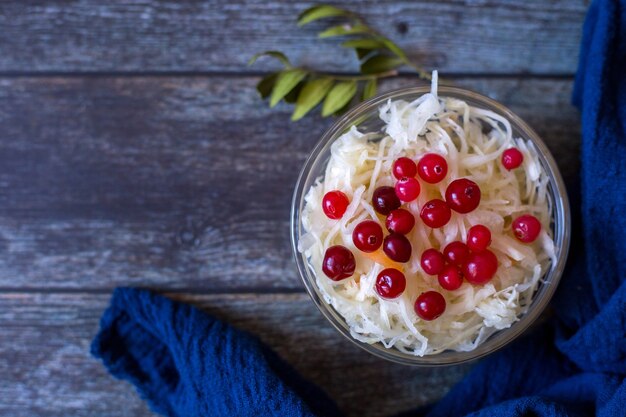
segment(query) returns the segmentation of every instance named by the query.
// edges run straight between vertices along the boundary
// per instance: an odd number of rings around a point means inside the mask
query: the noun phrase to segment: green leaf
[[[348,102],[341,108],[333,113],[333,116],[337,117],[342,115],[346,113],[349,110],[350,106],[350,102]]]
[[[255,63],[258,59],[259,58],[263,56],[269,56],[277,59],[286,67],[291,67],[290,63],[288,59],[282,52],[278,51],[266,51],[256,54],[249,60],[248,65],[251,65]]]
[[[292,121],[296,121],[302,118],[320,102],[327,95],[333,84],[333,80],[329,78],[320,78],[318,79],[312,80],[306,83],[301,92],[298,98],[294,112],[291,118]]]
[[[293,89],[301,80],[305,78],[308,73],[301,69],[295,69],[287,70],[280,73],[277,80],[270,99],[270,107],[273,107]]]
[[[359,60],[360,61],[369,56],[376,53],[376,51],[375,50],[367,49],[356,48],[355,51],[357,56]]]
[[[363,90],[362,99],[366,100],[375,96],[377,91],[377,79],[373,78],[366,83]]]
[[[390,39],[384,38],[380,38],[380,40],[388,50],[389,50],[401,59],[405,61],[409,60],[403,50],[392,41]]]
[[[357,81],[347,81],[336,84],[329,92],[323,104],[322,112],[322,116],[326,117],[345,106],[353,97],[356,93],[357,89]]]
[[[345,16],[351,14],[347,11],[333,6],[321,4],[310,8],[301,13],[298,17],[298,26],[302,26],[311,22],[324,18],[338,16]]]
[[[260,80],[256,87],[262,99],[267,98],[270,94],[275,84],[278,77],[278,72],[267,75],[267,76]]]
[[[290,92],[286,94],[283,100],[287,103],[291,104],[296,103],[298,97],[305,83],[304,81],[300,81]]]
[[[318,36],[320,38],[327,38],[332,37],[359,34],[372,32],[370,28],[364,25],[359,24],[355,25],[347,24],[342,25],[334,26],[327,29],[319,33]]]
[[[381,48],[385,48],[385,44],[375,39],[365,38],[360,38],[358,39],[353,39],[343,42],[340,46],[347,48],[363,49],[368,50]]]
[[[364,74],[376,74],[386,72],[394,69],[404,64],[401,59],[384,55],[377,55],[368,59],[361,64],[361,72]]]

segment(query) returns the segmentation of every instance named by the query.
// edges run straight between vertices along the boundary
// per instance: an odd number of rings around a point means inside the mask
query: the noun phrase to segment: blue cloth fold
[[[597,0],[591,5],[584,25],[579,67],[576,76],[573,101],[582,111],[581,186],[570,188],[575,224],[570,263],[552,304],[553,320],[506,348],[482,361],[441,401],[428,408],[407,412],[402,415],[435,417],[452,416],[626,416],[626,166],[626,0]],[[143,290],[125,288],[115,290],[109,309],[103,315],[100,331],[92,344],[92,352],[114,376],[130,381],[156,412],[168,416],[339,416],[335,405],[323,392],[305,381],[257,339],[195,309]]]
[[[102,316],[99,332],[92,344],[91,351],[94,356],[101,359],[110,373],[116,377],[131,382],[153,411],[170,417],[222,416],[340,416],[339,412],[333,402],[318,388],[304,380],[273,352],[254,337],[202,312],[191,306],[176,302],[146,290],[130,288],[119,288],[114,291],[110,306]]]

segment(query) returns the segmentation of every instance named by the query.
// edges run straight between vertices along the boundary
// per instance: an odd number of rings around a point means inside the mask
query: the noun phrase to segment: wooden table
[[[299,1],[245,0],[183,2],[150,0],[118,2],[12,0],[0,6],[0,416],[145,416],[152,415],[129,384],[112,379],[87,351],[113,287],[142,285],[194,304],[260,336],[307,377],[322,386],[348,414],[363,416],[385,415],[436,400],[467,371],[467,367],[416,369],[391,364],[367,355],[330,328],[304,292],[293,263],[288,241],[290,200],[297,173],[314,144],[332,121],[314,116],[297,123],[289,122],[290,108],[283,104],[272,110],[257,97],[254,87],[262,74],[274,67],[269,59],[251,68],[245,65],[252,54],[265,49],[282,49],[296,62],[339,72],[353,72],[357,66],[351,54],[338,48],[336,42],[315,39],[316,25],[298,30],[293,18],[311,3]],[[438,68],[445,78],[504,102],[528,121],[548,143],[566,177],[573,178],[578,168],[579,117],[569,102],[586,2],[573,0],[411,1],[349,1],[342,4],[363,14],[371,24],[398,42],[414,60],[429,69]],[[405,75],[383,84],[383,90],[417,84],[415,76]]]

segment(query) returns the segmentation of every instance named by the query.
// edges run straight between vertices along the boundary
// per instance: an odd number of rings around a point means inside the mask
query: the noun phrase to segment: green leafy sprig
[[[266,75],[257,85],[257,89],[263,99],[269,98],[270,108],[282,101],[296,105],[291,118],[294,122],[300,119],[321,103],[321,113],[323,117],[340,114],[347,110],[352,101],[366,100],[376,95],[379,79],[397,76],[399,67],[407,66],[414,70],[421,78],[430,79],[430,75],[410,62],[403,50],[392,41],[371,28],[357,15],[351,12],[334,6],[322,4],[314,6],[304,11],[298,18],[298,26],[302,26],[321,19],[332,18],[344,20],[341,24],[329,27],[318,34],[319,39],[345,37],[340,46],[354,50],[360,65],[360,75],[338,75],[316,71],[292,65],[286,55],[278,51],[267,51],[257,54],[249,61],[250,66],[261,56],[268,56],[277,59],[283,66],[283,70]]]

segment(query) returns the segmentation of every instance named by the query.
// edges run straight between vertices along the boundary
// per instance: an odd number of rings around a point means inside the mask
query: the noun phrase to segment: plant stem
[[[367,75],[356,75],[352,76],[352,75],[347,76],[337,75],[326,75],[336,80],[359,81],[377,79],[387,78],[395,76],[399,73],[395,70],[391,70],[385,72]]]
[[[431,74],[425,71],[421,68],[411,62],[407,60],[403,63],[411,68],[417,73],[419,77],[427,80],[431,82],[432,78]]]

